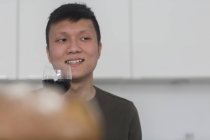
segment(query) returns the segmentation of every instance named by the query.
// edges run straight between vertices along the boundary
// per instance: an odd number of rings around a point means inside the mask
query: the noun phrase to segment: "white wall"
[[[143,136],[143,140],[182,140],[186,139],[205,140],[210,140],[210,132],[209,134],[210,126],[210,82],[186,83],[180,83],[154,82],[135,82],[131,81],[125,82],[120,81],[107,81],[109,82],[100,81],[96,82],[96,85],[119,96],[124,97],[128,99],[133,101],[138,109],[142,128]]]

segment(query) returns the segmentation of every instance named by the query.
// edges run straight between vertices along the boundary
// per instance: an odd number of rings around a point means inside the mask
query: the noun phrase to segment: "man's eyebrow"
[[[91,31],[90,29],[82,29],[78,31],[77,34],[79,35],[87,33],[89,33],[90,35]],[[68,36],[68,32],[64,31],[60,31],[56,33],[58,34],[56,35],[59,35]]]
[[[58,31],[58,35],[67,35],[67,32],[63,31],[59,32]]]
[[[79,34],[86,33],[90,33],[90,31],[86,29],[79,31]]]

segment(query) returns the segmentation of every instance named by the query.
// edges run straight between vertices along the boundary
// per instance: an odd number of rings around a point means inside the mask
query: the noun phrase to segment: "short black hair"
[[[49,19],[46,28],[46,39],[47,47],[49,47],[49,32],[51,25],[63,20],[68,19],[76,22],[80,20],[81,19],[90,19],[92,22],[96,32],[97,38],[98,43],[100,43],[101,39],[100,28],[98,22],[94,13],[91,9],[92,8],[87,7],[86,4],[72,3],[67,3],[69,4],[64,4],[59,7],[52,12],[49,17]]]

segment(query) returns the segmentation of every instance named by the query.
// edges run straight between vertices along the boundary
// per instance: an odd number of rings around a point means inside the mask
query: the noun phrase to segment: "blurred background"
[[[45,40],[45,29],[49,14],[60,5],[69,2],[80,2],[85,3],[92,8],[100,24],[102,37],[102,54],[95,72],[95,85],[119,96],[124,97],[134,102],[139,112],[143,135],[143,140],[210,140],[210,54],[210,0],[105,0],[35,0],[0,0],[0,41],[1,45],[0,58],[0,84],[4,84],[12,80],[27,80],[36,85],[40,86],[43,71],[43,67],[47,60],[45,49],[46,45]]]

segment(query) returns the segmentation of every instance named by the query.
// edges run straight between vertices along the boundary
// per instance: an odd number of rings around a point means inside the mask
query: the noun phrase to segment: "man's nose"
[[[79,42],[75,40],[71,40],[68,44],[67,51],[68,54],[72,54],[81,52],[81,48]]]

